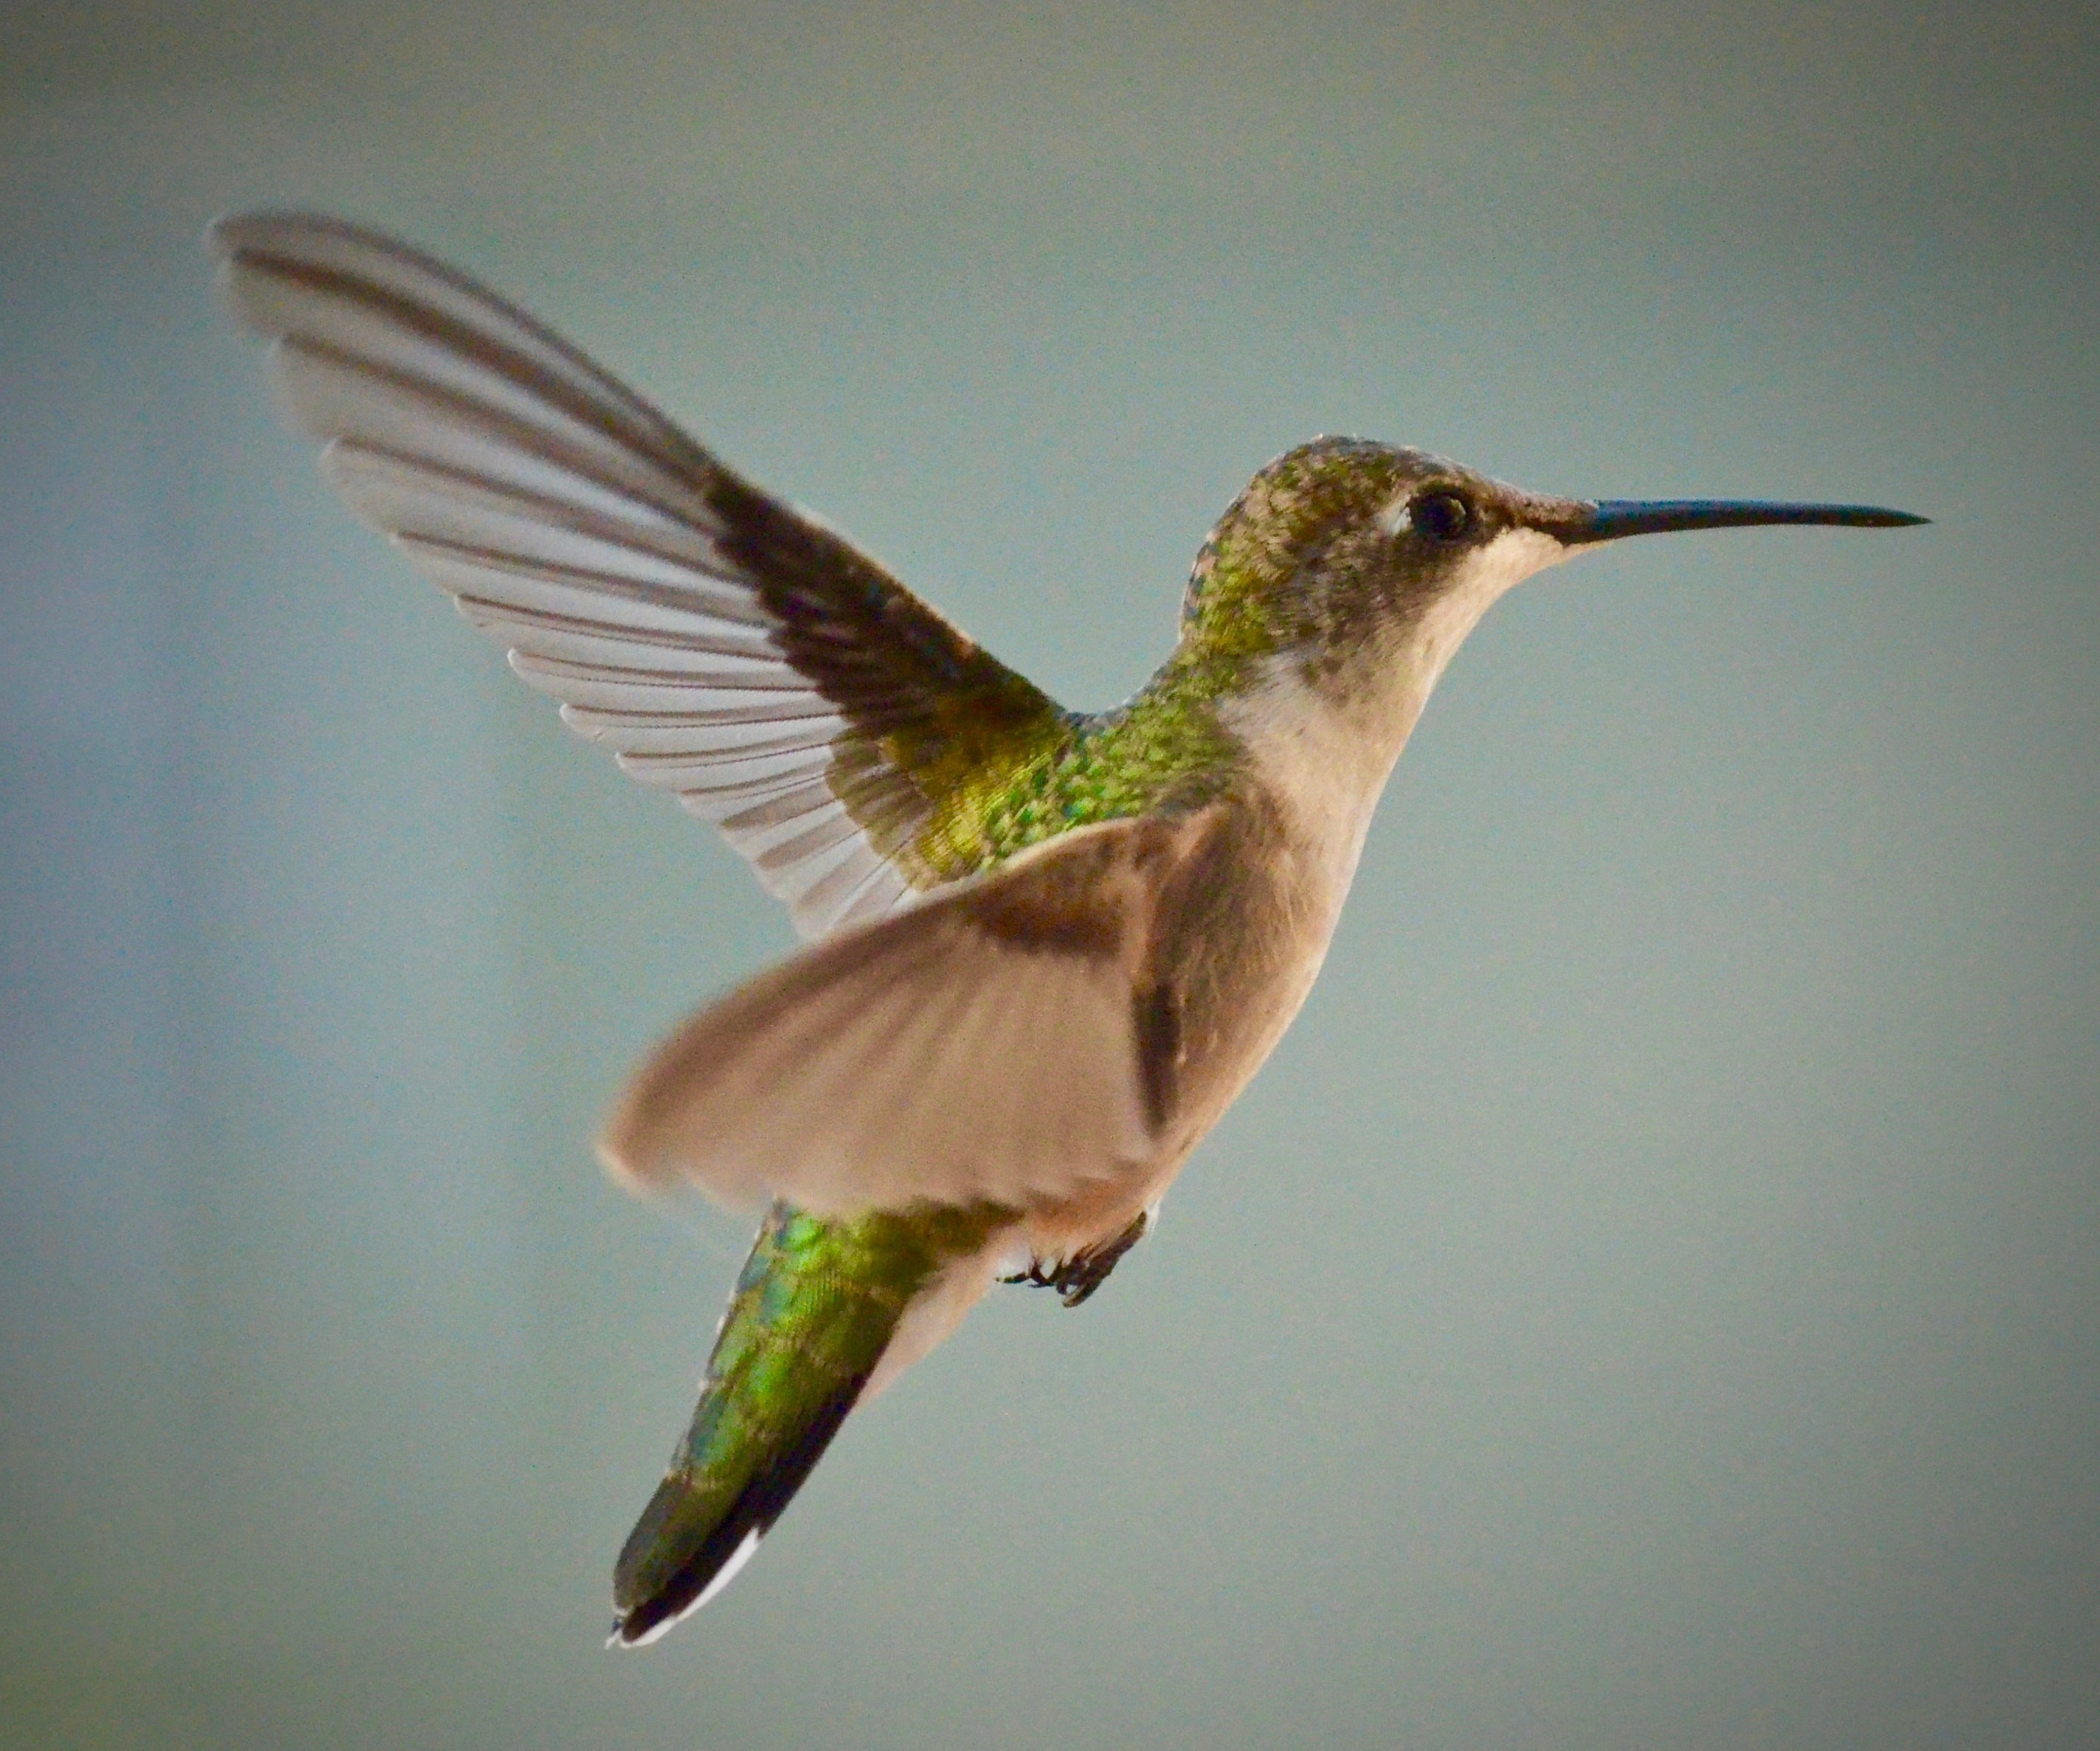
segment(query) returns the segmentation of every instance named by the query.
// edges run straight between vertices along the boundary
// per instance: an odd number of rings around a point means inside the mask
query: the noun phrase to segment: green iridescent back
[[[1392,447],[1357,439],[1324,438],[1288,452],[1260,471],[1220,521],[1198,555],[1184,600],[1181,641],[1171,659],[1126,706],[1093,715],[1016,708],[1004,717],[998,734],[973,738],[969,759],[931,761],[894,747],[885,751],[936,798],[929,819],[892,853],[916,883],[929,885],[982,872],[1065,830],[1160,809],[1199,807],[1230,782],[1238,764],[1238,746],[1219,720],[1218,703],[1246,686],[1255,666],[1286,646],[1317,641],[1328,606],[1297,588],[1328,532],[1361,525],[1362,509],[1392,495],[1404,461]]]

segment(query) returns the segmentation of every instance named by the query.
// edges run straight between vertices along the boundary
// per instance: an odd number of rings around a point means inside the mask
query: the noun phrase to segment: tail
[[[883,1213],[831,1221],[777,1204],[762,1225],[722,1318],[693,1419],[663,1480],[628,1538],[615,1565],[614,1645],[642,1646],[715,1595],[743,1567],[805,1479],[875,1374],[911,1304],[952,1260],[982,1249],[989,1233],[1013,1213],[990,1206]]]

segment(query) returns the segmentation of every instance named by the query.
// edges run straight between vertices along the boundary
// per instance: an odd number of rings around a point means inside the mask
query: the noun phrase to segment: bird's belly
[[[1266,884],[1238,890],[1228,882],[1211,894],[1186,934],[1178,969],[1185,983],[1183,1052],[1176,1107],[1158,1149],[1137,1167],[1090,1180],[1072,1196],[1030,1210],[973,1254],[955,1259],[907,1313],[862,1396],[871,1398],[942,1339],[997,1278],[1035,1263],[1061,1262],[1116,1241],[1140,1213],[1154,1210],[1189,1154],[1251,1078],[1300,1008],[1318,973],[1339,910],[1339,896]]]
[[[1173,1076],[1174,1099],[1157,1149],[1137,1169],[1091,1182],[1078,1194],[1033,1214],[1024,1225],[1028,1245],[1038,1258],[1060,1257],[1118,1237],[1138,1213],[1155,1206],[1194,1149],[1251,1081],[1300,1010],[1324,962],[1355,859],[1338,872],[1333,859],[1277,831],[1279,823],[1259,818],[1244,836],[1237,836],[1214,877],[1192,893],[1175,928],[1167,974],[1178,998],[1180,1051]]]

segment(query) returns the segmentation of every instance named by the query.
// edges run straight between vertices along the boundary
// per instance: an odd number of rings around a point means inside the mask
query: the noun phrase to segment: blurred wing
[[[325,447],[323,468],[357,514],[383,531],[482,629],[505,645],[521,677],[558,699],[570,727],[611,748],[622,769],[719,825],[809,936],[884,915],[908,895],[966,872],[920,853],[920,838],[947,785],[1026,758],[1058,734],[1062,716],[1046,695],[990,656],[845,540],[738,478],[653,408],[536,322],[452,271],[379,236],[316,216],[258,214],[221,220],[210,234],[227,298],[240,320],[268,337],[293,417]]]
[[[1178,1043],[1149,973],[1157,902],[1211,822],[1208,811],[1182,818],[1132,818],[1068,833],[909,911],[809,948],[693,1017],[661,1045],[624,1091],[600,1146],[612,1170],[642,1186],[690,1181],[734,1205],[779,1197],[820,1214],[986,1200],[1021,1208],[1068,1196],[1089,1180],[1112,1179],[1149,1161],[1161,1127]]]

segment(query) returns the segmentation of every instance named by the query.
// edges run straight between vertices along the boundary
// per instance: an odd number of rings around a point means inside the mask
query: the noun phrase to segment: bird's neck
[[[1379,796],[1432,690],[1457,648],[1511,581],[1501,567],[1486,568],[1410,614],[1369,627],[1343,629],[1259,654],[1188,639],[1154,685],[1192,699],[1206,699],[1234,748],[1246,781],[1259,786],[1277,801],[1294,840],[1339,890],[1348,885]]]
[[[1433,676],[1423,676],[1410,665],[1387,666],[1371,685],[1351,686],[1286,652],[1263,660],[1251,683],[1219,702],[1219,721],[1239,747],[1244,781],[1272,798],[1308,876],[1330,889],[1336,906],[1352,879],[1376,802],[1425,701]]]

